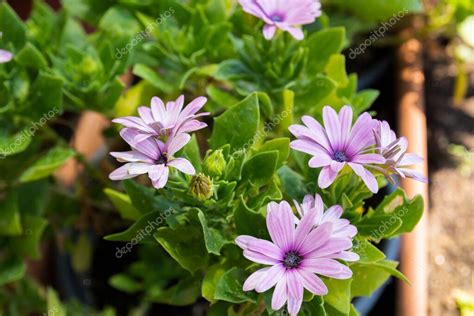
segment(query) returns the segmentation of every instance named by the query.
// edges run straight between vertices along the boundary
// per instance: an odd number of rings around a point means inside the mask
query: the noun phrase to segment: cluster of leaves
[[[48,225],[54,222],[48,217],[54,208],[54,186],[48,178],[69,159],[77,155],[60,133],[65,130],[56,128],[65,112],[79,113],[86,109],[111,113],[123,89],[118,77],[124,72],[126,61],[118,61],[112,57],[116,40],[100,30],[88,35],[79,22],[71,17],[66,11],[54,12],[50,7],[36,0],[28,21],[22,21],[6,3],[0,2],[0,47],[13,53],[15,59],[0,66],[0,175],[0,211],[2,215],[0,222],[0,286],[11,284],[9,289],[1,292],[0,306],[10,315],[23,315],[31,311],[45,311],[40,305],[21,299],[26,292],[33,292],[34,283],[12,283],[23,278],[26,270],[25,259],[40,259],[39,243]],[[65,212],[75,213],[74,208]]]
[[[178,1],[164,0],[129,0],[125,1],[63,0],[63,10],[56,13],[40,1],[36,1],[30,18],[23,23],[7,4],[0,4],[0,48],[14,52],[14,60],[0,66],[0,154],[6,154],[0,162],[0,214],[0,286],[8,284],[0,293],[0,306],[13,315],[52,310],[73,315],[81,308],[75,304],[61,305],[52,289],[44,292],[28,280],[20,280],[25,274],[24,257],[39,258],[39,243],[45,231],[56,234],[63,228],[72,228],[84,203],[91,203],[102,211],[108,210],[107,197],[129,228],[124,231],[106,236],[106,240],[123,242],[137,247],[138,258],[127,270],[110,278],[111,285],[125,292],[138,294],[146,304],[157,303],[181,306],[192,304],[202,297],[210,303],[209,315],[274,314],[269,307],[269,293],[259,295],[242,291],[242,281],[256,267],[243,257],[234,240],[240,233],[268,239],[265,223],[265,206],[271,201],[302,199],[305,194],[320,193],[326,205],[342,204],[345,216],[359,229],[356,248],[362,260],[350,265],[355,275],[349,280],[324,279],[330,294],[322,298],[306,294],[302,313],[309,315],[358,315],[351,303],[353,297],[370,295],[392,275],[404,279],[396,269],[397,263],[386,260],[384,254],[373,244],[411,230],[422,215],[422,198],[409,199],[399,190],[386,197],[380,205],[372,209],[364,203],[372,195],[358,178],[347,169],[327,191],[316,187],[317,170],[307,168],[308,156],[289,151],[288,126],[305,114],[320,118],[323,105],[331,104],[336,110],[349,103],[357,114],[368,109],[378,95],[374,90],[357,91],[357,74],[347,74],[343,49],[348,44],[344,27],[330,27],[328,17],[307,32],[305,40],[296,42],[286,34],[278,34],[272,42],[262,39],[260,22],[243,12],[234,0],[207,0]],[[209,130],[197,135],[179,154],[188,158],[197,170],[211,180],[212,197],[202,200],[191,193],[190,178],[173,172],[165,189],[158,191],[132,180],[124,181],[123,188],[107,182],[88,182],[72,194],[55,184],[51,175],[71,157],[82,158],[68,147],[53,123],[66,112],[99,111],[112,117],[135,114],[138,106],[148,103],[153,94],[169,101],[183,92],[188,98],[206,94],[210,99],[206,106],[214,119]],[[87,240],[82,238],[71,250],[73,264],[77,270],[88,269],[79,262],[88,251]],[[140,80],[121,95],[123,86],[117,78],[129,68]],[[51,110],[55,113],[30,133],[24,132]],[[85,32],[83,22],[95,29],[92,33]],[[99,170],[86,168],[92,179]],[[222,158],[215,162],[209,160],[216,152]],[[384,8],[384,17],[398,8]],[[30,297],[31,304],[24,305],[23,296]],[[368,7],[356,4],[349,11]],[[11,146],[21,137],[20,145]]]

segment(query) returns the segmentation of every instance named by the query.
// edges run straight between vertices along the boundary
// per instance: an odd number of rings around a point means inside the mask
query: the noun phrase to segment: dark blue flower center
[[[344,152],[340,151],[336,151],[333,156],[333,159],[337,161],[338,162],[347,162],[348,160],[348,158]]]
[[[302,257],[297,253],[293,251],[287,252],[283,260],[283,264],[287,269],[291,269],[296,267],[301,263],[302,259]]]
[[[283,21],[283,17],[281,15],[277,14],[272,14],[274,15],[270,16],[270,19],[274,22],[281,22]]]
[[[166,164],[168,161],[167,153],[162,153],[156,162],[156,164]]]

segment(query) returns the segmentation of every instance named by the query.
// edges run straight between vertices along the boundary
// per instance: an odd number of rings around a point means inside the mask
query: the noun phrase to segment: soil
[[[469,90],[466,98],[461,104],[455,105],[452,100],[456,71],[452,59],[446,55],[444,48],[438,43],[430,43],[426,49],[425,67],[426,81],[426,103],[429,132],[430,201],[429,220],[429,316],[458,316],[459,312],[456,306],[456,293],[461,290],[474,295],[473,282],[474,254],[473,250],[474,240],[474,173],[467,171],[462,172],[461,165],[462,161],[448,150],[449,144],[456,144],[465,146],[469,152],[464,160],[464,165],[467,170],[473,170],[474,136],[474,70],[472,66],[469,72]]]

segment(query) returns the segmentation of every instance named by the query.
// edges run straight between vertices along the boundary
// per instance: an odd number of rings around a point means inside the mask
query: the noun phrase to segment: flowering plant
[[[75,271],[84,274],[92,268],[93,245],[89,227],[114,250],[109,266],[120,266],[119,272],[109,276],[110,286],[135,296],[134,307],[146,309],[152,304],[184,306],[205,300],[208,315],[274,315],[279,312],[295,315],[358,315],[353,303],[354,297],[369,296],[391,276],[406,280],[396,268],[398,263],[387,259],[377,246],[381,241],[412,231],[424,211],[421,197],[408,198],[401,189],[387,189],[399,176],[426,182],[425,176],[409,168],[422,159],[407,152],[406,139],[397,137],[388,124],[366,112],[379,94],[374,90],[357,91],[357,75],[347,74],[344,54],[346,37],[345,28],[312,23],[325,11],[317,0],[297,0],[293,6],[278,0],[226,1],[217,0],[140,2],[131,0],[113,4],[64,2],[59,14],[38,0],[28,21],[23,23],[6,3],[0,3],[0,48],[0,174],[1,243],[7,245],[0,253],[7,264],[0,264],[0,285],[20,284],[0,291],[0,297],[22,297],[24,291],[39,305],[23,306],[15,300],[0,300],[0,306],[12,309],[21,307],[23,313],[53,310],[73,312],[74,304],[61,304],[52,288],[44,295],[33,282],[23,280],[26,270],[23,257],[40,258],[40,241],[55,235],[59,249],[69,254]],[[103,131],[108,155],[95,165],[70,147],[63,120],[87,110],[98,111],[115,123]],[[82,166],[83,174],[69,190],[60,185],[56,171],[72,157]],[[126,72],[129,68],[135,80],[125,89],[118,76]],[[88,35],[79,21],[96,28]],[[375,193],[384,198],[380,203],[373,202]],[[34,122],[34,131],[25,133]]]

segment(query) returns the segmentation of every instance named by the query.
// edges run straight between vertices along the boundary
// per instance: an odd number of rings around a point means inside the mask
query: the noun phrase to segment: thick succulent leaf
[[[33,181],[50,176],[68,160],[76,155],[75,151],[70,148],[58,146],[49,151],[41,158],[37,160],[27,169],[23,173],[20,178],[20,182],[26,182]]]
[[[232,151],[240,150],[242,149],[251,147],[257,132],[260,119],[259,106],[258,98],[256,94],[252,94],[245,99],[231,108],[215,119],[213,131],[210,141],[211,148],[217,149],[229,143]]]

